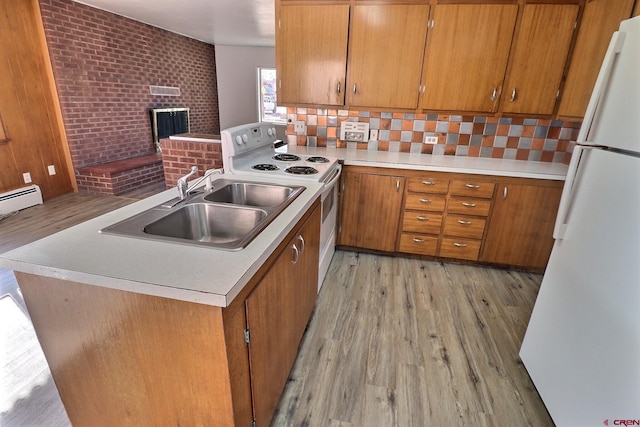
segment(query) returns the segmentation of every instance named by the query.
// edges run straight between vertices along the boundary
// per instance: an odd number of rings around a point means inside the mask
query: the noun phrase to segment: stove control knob
[[[238,134],[235,138],[237,144],[240,145],[242,144],[242,137],[239,135]]]
[[[267,131],[268,136],[272,136],[273,134],[273,132],[271,128],[268,128]]]
[[[243,143],[247,143],[248,142],[248,138],[247,134],[243,134],[242,137]]]

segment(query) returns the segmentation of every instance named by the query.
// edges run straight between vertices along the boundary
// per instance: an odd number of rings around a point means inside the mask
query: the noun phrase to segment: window
[[[275,123],[286,123],[286,107],[277,106],[276,79],[276,70],[273,68],[258,68],[259,92],[259,109],[260,121],[263,121]]]

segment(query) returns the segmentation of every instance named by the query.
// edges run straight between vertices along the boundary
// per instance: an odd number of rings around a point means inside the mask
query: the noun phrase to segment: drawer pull
[[[413,240],[413,242],[418,243],[424,243],[425,241],[424,239],[420,239],[415,237],[411,240]]]
[[[416,219],[420,221],[428,221],[429,219],[428,217],[422,216],[417,216]]]
[[[428,199],[421,198],[418,200],[422,203],[432,203],[432,200]]]
[[[468,246],[466,245],[468,244],[460,243],[455,242],[454,245],[455,246],[460,248],[464,248]]]
[[[477,185],[468,183],[464,185],[466,186],[465,187],[472,189],[479,189],[480,187],[480,185]]]
[[[471,225],[472,223],[471,221],[459,220],[458,219],[458,223],[462,225]]]
[[[425,180],[421,182],[424,184],[427,185],[435,185],[435,182],[431,180]]]
[[[462,205],[466,207],[476,207],[476,204],[474,203],[465,202],[461,202]]]

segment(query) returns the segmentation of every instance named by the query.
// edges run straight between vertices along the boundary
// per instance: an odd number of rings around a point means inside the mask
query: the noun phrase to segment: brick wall
[[[222,155],[220,143],[186,141],[166,139],[161,139],[160,143],[162,150],[162,156],[166,187],[170,188],[176,185],[177,180],[189,172],[192,166],[197,165],[199,172],[192,179],[202,176],[206,170],[222,168]]]
[[[72,160],[75,168],[147,154],[154,152],[148,110],[154,107],[190,107],[191,132],[219,134],[219,125],[214,46],[68,0],[39,0]],[[180,87],[181,96],[152,96],[149,92],[149,85],[171,86]]]

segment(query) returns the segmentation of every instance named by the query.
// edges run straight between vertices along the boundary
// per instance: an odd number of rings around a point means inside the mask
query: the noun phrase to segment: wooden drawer
[[[398,252],[400,252],[434,256],[436,255],[438,242],[438,237],[409,233],[404,233],[401,235]]]
[[[405,202],[405,209],[420,210],[429,211],[444,212],[446,197],[445,195],[426,195],[423,193],[408,193]]]
[[[417,211],[405,211],[403,218],[403,231],[407,231],[430,234],[439,234],[440,232],[442,221],[442,215]]]
[[[469,238],[474,239],[482,239],[486,222],[484,218],[471,217],[452,215],[448,215],[445,221],[444,235]]]
[[[413,192],[447,194],[449,186],[449,181],[448,179],[425,176],[426,177],[419,177],[409,178],[408,187],[408,191]]]
[[[491,205],[491,200],[467,198],[451,197],[448,204],[447,212],[451,213],[481,216],[488,216]]]
[[[472,180],[452,180],[450,185],[451,187],[451,195],[460,196],[465,196],[483,198],[489,199],[493,197],[495,186],[497,184],[490,182],[476,182]]]
[[[463,238],[447,238],[442,239],[439,256],[448,258],[452,258],[470,260],[476,260],[478,259],[481,242],[480,240],[475,240]]]

